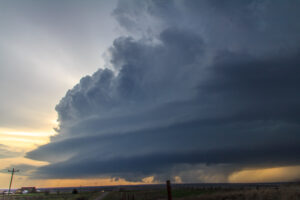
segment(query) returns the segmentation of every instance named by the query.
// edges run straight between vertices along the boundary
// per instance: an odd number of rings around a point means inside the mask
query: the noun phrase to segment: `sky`
[[[300,108],[300,48],[299,0],[260,0],[230,0],[226,1],[208,0],[169,0],[165,1],[153,0],[102,0],[72,1],[0,0],[0,181],[0,188],[8,188],[10,174],[6,171],[14,167],[21,170],[16,175],[13,187],[29,186],[48,187],[160,183],[168,179],[178,183],[211,182],[224,183],[249,182],[298,181],[300,177],[300,124],[299,120]]]

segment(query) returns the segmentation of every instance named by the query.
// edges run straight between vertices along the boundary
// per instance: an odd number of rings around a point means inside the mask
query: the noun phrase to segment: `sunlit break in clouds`
[[[85,1],[1,2],[7,7],[21,10],[22,14],[14,14],[14,19],[8,19],[9,13],[3,13],[7,20],[0,19],[0,23],[7,27],[4,36],[0,36],[0,52],[4,52],[0,70],[9,75],[2,83],[4,101],[0,103],[2,127],[12,129],[0,135],[3,139],[11,137],[35,140],[35,145],[16,151],[13,144],[1,142],[0,151],[10,152],[11,157],[16,154],[31,162],[42,162],[34,165],[27,162],[28,173],[22,175],[33,183],[53,185],[53,180],[63,180],[62,185],[75,185],[92,180],[90,185],[157,183],[170,179],[177,182],[258,182],[299,180],[300,126],[299,116],[300,112],[300,22],[300,1],[288,0],[261,1],[251,0],[244,1],[236,0],[221,1],[213,0],[177,0],[159,1],[121,0],[117,1]],[[20,69],[25,71],[18,63],[23,63],[28,67],[20,80],[11,70],[10,65],[16,64]],[[11,29],[20,29],[10,24],[24,26],[28,35],[8,34]],[[6,96],[14,97],[9,91],[15,91],[17,96],[25,96],[24,101],[28,108],[21,107],[22,99],[10,101]],[[15,89],[25,83],[24,90]],[[10,56],[18,58],[12,62]],[[49,11],[44,14],[40,9]],[[27,17],[19,19],[23,15]]]

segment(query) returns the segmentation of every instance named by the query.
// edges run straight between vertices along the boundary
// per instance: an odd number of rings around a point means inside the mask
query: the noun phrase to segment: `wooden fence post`
[[[166,183],[167,187],[168,199],[168,200],[172,200],[172,194],[170,180],[167,180]]]

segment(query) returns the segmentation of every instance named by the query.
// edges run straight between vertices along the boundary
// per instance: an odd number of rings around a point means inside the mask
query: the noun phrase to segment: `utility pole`
[[[11,187],[13,179],[13,176],[15,172],[19,172],[19,170],[15,170],[14,167],[12,170],[8,170],[8,172],[11,172],[11,177],[9,187],[8,196],[10,193]]]
[[[167,180],[166,183],[167,188],[168,200],[172,200],[172,193],[170,180]]]

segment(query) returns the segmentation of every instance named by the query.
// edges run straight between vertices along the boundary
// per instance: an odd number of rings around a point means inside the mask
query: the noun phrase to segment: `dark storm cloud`
[[[299,37],[297,33],[300,27],[296,20],[299,14],[295,8],[300,6],[299,2],[293,1],[225,1],[171,1],[167,4],[163,1],[121,1],[114,14],[122,26],[135,35],[135,37],[121,37],[116,39],[109,51],[111,55],[110,69],[99,70],[91,76],[83,77],[79,84],[69,91],[56,107],[60,120],[59,135],[52,138],[52,142],[26,154],[29,158],[50,161],[50,165],[38,169],[40,176],[58,178],[87,177],[119,177],[136,181],[148,176],[163,177],[181,175],[184,170],[203,168],[209,173],[221,173],[225,176],[244,167],[277,166],[300,164],[298,157],[300,150],[299,122],[300,106],[300,80]],[[188,177],[184,181],[192,181]]]

